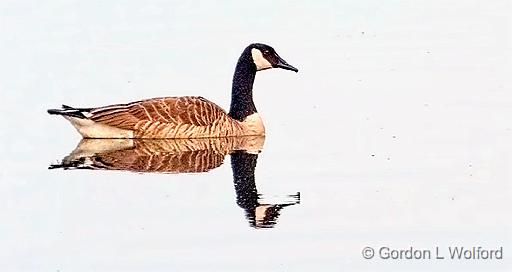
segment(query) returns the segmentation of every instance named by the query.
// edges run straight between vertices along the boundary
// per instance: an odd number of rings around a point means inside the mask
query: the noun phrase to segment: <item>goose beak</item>
[[[298,69],[287,63],[285,60],[278,56],[278,60],[275,66],[277,68],[281,68],[286,70],[290,70],[296,72],[298,72]]]

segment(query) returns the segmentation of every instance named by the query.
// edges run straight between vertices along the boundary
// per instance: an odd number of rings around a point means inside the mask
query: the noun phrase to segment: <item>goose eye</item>
[[[270,53],[269,50],[264,50],[263,53],[267,55],[268,54]]]

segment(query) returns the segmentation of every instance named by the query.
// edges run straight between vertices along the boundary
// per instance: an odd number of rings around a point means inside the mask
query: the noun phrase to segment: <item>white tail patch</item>
[[[252,47],[251,52],[253,60],[256,65],[258,71],[261,70],[272,68],[272,66],[270,62],[266,59],[264,58],[262,53],[259,49],[253,48]]]
[[[94,122],[94,121],[87,119],[65,116],[66,119],[71,122],[71,123],[84,138],[133,138],[133,131],[129,130],[121,129]]]

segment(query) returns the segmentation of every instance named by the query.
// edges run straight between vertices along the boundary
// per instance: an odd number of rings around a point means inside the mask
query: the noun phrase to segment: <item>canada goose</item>
[[[265,135],[265,129],[262,121],[258,114],[252,98],[252,90],[256,72],[272,68],[280,68],[298,72],[298,69],[290,65],[278,55],[272,47],[259,43],[255,43],[248,46],[242,53],[237,63],[233,77],[231,105],[228,114],[222,108],[202,97],[166,97],[143,100],[125,104],[121,104],[92,108],[78,108],[62,105],[62,109],[49,109],[47,113],[61,115],[69,121],[76,128],[83,138],[196,138],[253,135]]]

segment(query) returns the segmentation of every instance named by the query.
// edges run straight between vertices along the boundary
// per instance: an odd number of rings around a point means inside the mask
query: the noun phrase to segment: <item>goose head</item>
[[[248,49],[250,49],[251,56],[253,61],[256,66],[256,70],[259,71],[274,68],[279,68],[293,71],[298,72],[298,69],[289,64],[277,54],[277,52],[270,46],[265,44],[257,43],[249,45]]]

